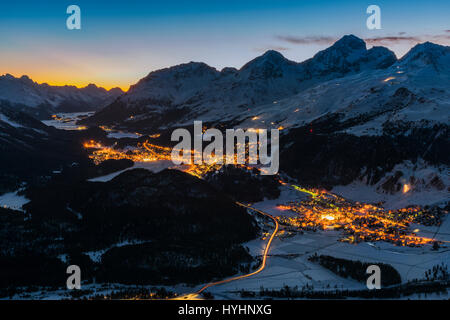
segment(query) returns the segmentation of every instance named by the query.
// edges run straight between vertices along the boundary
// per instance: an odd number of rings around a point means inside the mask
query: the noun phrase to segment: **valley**
[[[0,260],[4,272],[0,279],[0,299],[165,299],[368,298],[417,299],[427,297],[448,299],[449,275],[447,269],[450,260],[449,175],[450,48],[427,42],[416,46],[400,59],[385,47],[368,48],[363,40],[349,34],[304,62],[296,63],[271,50],[247,63],[241,69],[225,68],[221,72],[203,63],[192,62],[152,72],[123,93],[90,86],[85,89],[51,87],[7,75],[0,78]],[[226,129],[242,129],[254,133],[271,129],[279,131],[279,169],[276,175],[262,175],[263,165],[251,163],[247,152],[244,163],[220,161],[208,164],[174,164],[172,135],[176,128],[195,136],[194,121],[202,121],[201,133],[213,128],[225,136]],[[379,264],[387,275],[381,293],[370,293],[365,285],[366,265]],[[83,271],[82,291],[69,293],[64,287],[66,265],[78,264]],[[244,150],[260,143],[251,140]],[[199,155],[190,150],[193,159]]]

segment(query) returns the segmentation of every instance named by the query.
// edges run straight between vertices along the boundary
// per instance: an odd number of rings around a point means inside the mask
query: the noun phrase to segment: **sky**
[[[415,44],[426,41],[450,45],[450,0],[426,1],[411,0],[405,1],[318,0],[314,1],[290,0],[229,0],[225,1],[205,0],[145,0],[110,1],[62,0],[28,1],[17,0],[0,2],[0,74],[9,73],[17,77],[27,75],[35,81],[55,85],[74,85],[82,87],[92,83],[106,88],[119,87],[125,90],[150,72],[158,69],[192,61],[204,62],[218,69],[229,66],[239,68],[250,60],[270,49],[278,50],[287,58],[299,62],[309,58],[344,35],[353,34],[366,40],[368,47],[375,45],[387,46],[400,58]],[[67,7],[74,4],[81,8],[81,30],[68,30],[66,26]],[[369,30],[366,26],[367,15],[366,10],[373,3],[381,8],[381,30]]]

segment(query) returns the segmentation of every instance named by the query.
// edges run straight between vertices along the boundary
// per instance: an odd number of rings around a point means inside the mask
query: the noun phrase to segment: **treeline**
[[[394,135],[390,134],[392,130],[386,130],[382,136],[356,136],[344,133],[335,133],[342,128],[335,128],[328,130],[321,130],[325,124],[318,123],[293,129],[281,137],[280,146],[287,146],[281,150],[280,159],[280,169],[291,177],[299,181],[306,186],[331,188],[336,185],[346,185],[359,178],[364,168],[368,178],[367,183],[371,185],[376,184],[386,173],[390,171],[398,164],[406,160],[410,160],[414,163],[420,158],[433,165],[449,165],[450,158],[441,152],[450,148],[450,143],[448,138],[450,126],[446,125],[437,125],[427,128],[411,128],[409,135]],[[340,121],[331,118],[329,124],[333,126]],[[425,154],[422,150],[428,150]]]
[[[10,288],[35,285],[65,287],[67,265],[80,265],[83,282],[121,283],[143,285],[155,284],[159,285],[181,283],[201,283],[223,278],[239,273],[247,273],[251,268],[253,259],[240,243],[256,238],[258,231],[256,221],[242,208],[235,204],[233,200],[217,191],[206,182],[180,171],[168,170],[155,174],[145,170],[130,170],[105,183],[82,182],[77,183],[67,182],[57,179],[39,187],[35,186],[27,190],[27,197],[32,201],[25,206],[27,213],[0,208],[0,287],[8,295],[16,291]],[[93,261],[88,254],[98,254],[100,261]]]
[[[413,281],[405,284],[386,288],[367,290],[332,289],[330,290],[314,290],[310,287],[308,288],[304,287],[300,289],[297,287],[292,287],[286,286],[278,290],[261,288],[259,292],[254,292],[242,290],[239,295],[243,298],[267,298],[290,299],[343,299],[352,298],[375,299],[392,299],[411,296],[411,295],[416,294],[420,295],[437,294],[447,295],[450,284],[450,281],[440,282],[417,282]]]
[[[443,263],[439,264],[441,265],[436,265],[434,266],[430,269],[425,272],[425,279],[430,281],[441,280],[450,280],[450,275],[448,271],[448,266]]]
[[[241,202],[258,202],[266,199],[275,199],[279,197],[280,193],[278,180],[276,176],[261,175],[261,172],[255,168],[250,170],[232,165],[225,165],[220,170],[207,173],[204,178],[207,181],[218,190],[230,196],[234,199]]]
[[[125,289],[115,290],[108,294],[101,294],[93,295],[87,299],[94,300],[116,300],[131,299],[146,300],[167,299],[176,297],[175,293],[166,289],[163,287],[158,288],[156,287],[148,288],[142,287],[144,288],[129,288]]]
[[[383,287],[402,283],[401,282],[401,277],[397,270],[390,265],[382,263],[354,261],[325,255],[319,255],[315,254],[308,258],[309,261],[317,263],[338,275],[345,278],[351,278],[361,282],[366,283],[367,279],[369,275],[365,272],[370,265],[376,265],[380,268],[381,274],[381,284]]]
[[[222,279],[238,273],[244,269],[248,269],[253,259],[241,245],[227,246],[209,246],[200,244],[196,246],[184,246],[179,243],[147,243],[137,245],[114,248],[105,253],[97,271],[96,281],[107,283],[117,283],[144,285],[155,284],[171,285],[181,283],[197,284],[211,281],[215,279]]]

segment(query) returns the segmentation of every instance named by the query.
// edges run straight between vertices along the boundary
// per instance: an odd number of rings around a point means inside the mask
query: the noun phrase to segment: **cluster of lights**
[[[292,202],[276,207],[280,209],[298,213],[296,217],[288,216],[277,217],[282,224],[305,230],[342,230],[344,235],[341,240],[353,243],[364,241],[386,241],[405,246],[417,246],[433,242],[435,240],[418,236],[409,230],[409,223],[420,221],[424,214],[418,207],[406,208],[394,211],[390,211],[374,205],[351,202],[343,198],[323,190],[302,188],[294,185],[294,188],[309,195],[308,200],[297,202]],[[129,159],[135,162],[150,162],[164,160],[172,160],[172,148],[152,144],[147,141],[132,149],[122,150],[104,146],[92,140],[84,144],[85,148],[93,149],[90,156],[97,164],[109,159]],[[200,178],[209,172],[220,170],[221,164],[215,163],[211,164],[192,164],[179,167],[183,171]],[[244,168],[253,169],[247,166],[234,164]],[[280,180],[280,184],[285,185],[286,183]]]
[[[100,143],[93,140],[83,143],[84,148],[91,149],[90,157],[96,165],[107,160],[115,160],[128,159],[134,162],[154,162],[164,160],[172,160],[173,155],[176,159],[177,155],[181,157],[176,151],[172,154],[172,148],[152,144],[147,141],[137,145],[137,147],[132,149],[118,149],[109,146],[105,146]],[[220,169],[221,165],[213,163],[214,164],[197,164],[185,165],[179,168],[184,171],[200,178],[204,176],[206,173]],[[192,150],[191,157],[195,154]]]
[[[84,148],[91,149],[90,158],[97,164],[110,159],[116,160],[127,159],[131,160],[134,162],[152,162],[165,160],[183,161],[182,153],[170,147],[165,147],[150,143],[146,141],[137,145],[135,148],[119,149],[112,146],[105,146],[100,143],[93,140],[83,143]],[[178,168],[188,173],[200,178],[209,172],[219,170],[223,165],[215,162],[210,164],[205,163],[184,165]],[[248,148],[255,148],[255,144],[251,143],[248,143],[243,146],[247,149],[245,163],[248,163],[250,159]],[[251,170],[253,168],[244,164],[238,164],[237,154],[234,152],[234,165]],[[196,154],[195,150],[191,150],[191,159],[194,159]],[[226,156],[224,153],[222,163],[226,163]],[[239,142],[236,145],[237,149],[242,146]],[[214,152],[210,156],[215,157]],[[159,137],[157,133],[154,137]],[[259,140],[256,144],[260,144]],[[251,161],[255,161],[253,157]]]
[[[427,244],[435,240],[428,238],[420,237],[409,230],[409,224],[413,222],[422,212],[419,208],[406,208],[395,211],[389,211],[377,206],[366,204],[354,203],[326,191],[310,190],[294,186],[294,187],[303,192],[307,192],[310,196],[308,200],[297,202],[291,202],[287,204],[276,206],[281,210],[288,210],[299,214],[294,217],[282,216],[278,218],[282,224],[304,230],[343,230],[343,236],[342,241],[353,243],[357,243],[363,241],[385,241],[404,246],[417,246]]]
[[[87,149],[94,149],[90,155],[90,158],[97,164],[107,160],[113,159],[115,160],[128,159],[137,162],[150,162],[162,160],[171,160],[171,148],[167,147],[164,147],[148,143],[147,141],[137,146],[136,148],[123,150],[124,149],[117,149],[113,147],[105,146],[100,143],[93,140],[85,142],[83,146]]]

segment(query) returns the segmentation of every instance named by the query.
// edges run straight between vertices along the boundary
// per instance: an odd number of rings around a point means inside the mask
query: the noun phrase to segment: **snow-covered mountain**
[[[450,48],[429,43],[424,43],[414,47],[404,57],[385,69],[363,69],[359,72],[354,72],[343,77],[328,80],[306,89],[296,95],[277,101],[277,105],[269,104],[258,107],[258,120],[267,123],[275,123],[287,128],[295,127],[332,120],[335,128],[356,135],[381,135],[385,128],[394,126],[398,127],[406,124],[419,127],[430,126],[436,123],[449,123],[450,109]],[[254,121],[244,120],[244,126],[255,125]]]
[[[420,126],[437,122],[448,123],[450,106],[450,48],[428,42],[415,46],[405,56],[398,60],[392,52],[382,46],[367,49],[364,41],[352,35],[343,37],[330,47],[317,53],[314,57],[301,63],[290,61],[275,51],[269,51],[244,65],[241,69],[227,68],[219,71],[203,63],[192,62],[153,72],[131,87],[130,91],[86,121],[86,123],[105,124],[116,124],[146,131],[191,124],[195,119],[214,124],[219,122],[247,127],[278,127],[291,128],[329,119],[338,120],[343,123],[338,129],[357,135],[381,134],[384,126],[394,123],[410,122]]]
[[[116,88],[109,90],[91,84],[83,88],[78,88],[74,86],[51,86],[47,84],[39,84],[30,79],[27,75],[17,78],[9,74],[0,76],[0,99],[17,105],[23,111],[38,117],[44,117],[54,112],[64,112],[91,111],[98,110],[112,102],[123,93],[120,88]]]
[[[25,113],[17,110],[16,106],[8,102],[0,101],[0,194],[18,189],[22,182],[26,181],[30,181],[36,177],[43,175],[47,175],[64,164],[71,164],[75,162],[81,163],[86,157],[80,147],[80,140],[78,137],[85,133],[81,132],[70,132],[56,129],[45,125],[40,121]]]
[[[342,38],[329,48],[316,54],[313,58],[301,63],[290,61],[275,51],[269,51],[244,65],[241,69],[227,68],[219,71],[202,63],[192,62],[152,72],[130,88],[129,92],[89,120],[99,123],[106,122],[111,123],[115,122],[130,125],[144,122],[146,126],[158,123],[163,126],[192,123],[193,119],[207,121],[230,121],[244,118],[260,112],[278,100],[293,97],[332,79],[337,79],[364,72],[375,72],[385,70],[396,62],[395,55],[386,48],[376,47],[367,50],[364,41],[352,35]],[[283,111],[280,107],[277,111]]]
[[[282,128],[280,170],[307,185],[330,187],[361,181],[374,189],[390,177],[403,170],[402,164],[420,162],[422,167],[437,172],[435,177],[444,183],[438,191],[431,183],[428,187],[433,192],[449,192],[448,176],[450,160],[445,150],[449,149],[450,97],[450,48],[428,42],[417,45],[399,60],[385,47],[367,48],[364,41],[349,34],[305,62],[298,63],[288,60],[276,51],[269,51],[244,65],[241,69],[227,68],[219,71],[202,63],[189,63],[153,72],[141,80],[115,102],[88,119],[84,123],[115,125],[144,132],[151,132],[192,125],[194,120],[201,120],[209,126],[252,128]],[[376,192],[385,192],[379,187]],[[418,187],[411,192],[418,192]]]

